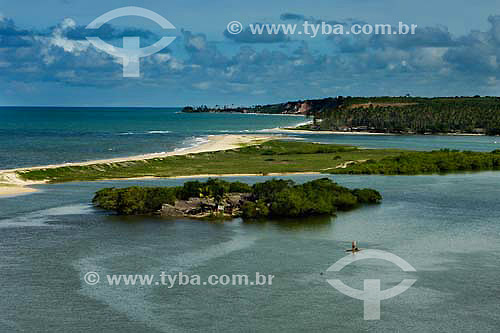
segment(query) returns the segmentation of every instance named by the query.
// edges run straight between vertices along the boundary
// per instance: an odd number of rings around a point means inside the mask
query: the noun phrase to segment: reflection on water
[[[324,214],[323,216],[314,216],[302,218],[275,218],[263,219],[245,220],[244,223],[245,225],[260,226],[265,228],[266,226],[271,225],[276,228],[290,231],[313,230],[317,231],[324,230],[330,228],[332,220],[335,218]]]

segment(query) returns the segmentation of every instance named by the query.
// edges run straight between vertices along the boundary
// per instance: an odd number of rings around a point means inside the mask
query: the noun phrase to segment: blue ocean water
[[[279,127],[290,127],[306,122],[307,118],[300,116],[240,114],[216,113],[182,113],[179,108],[48,108],[0,108],[0,169],[64,163],[169,151],[199,144],[205,141],[207,135],[226,134],[274,133],[267,130]],[[500,137],[472,136],[409,136],[339,135],[312,133],[313,134],[288,135],[311,141],[353,145],[369,148],[399,148],[421,150],[429,150],[447,148],[463,150],[488,151],[500,148]]]
[[[0,169],[81,161],[167,151],[194,145],[201,143],[207,135],[237,133],[251,133],[271,128],[296,125],[305,121],[303,116],[231,114],[220,113],[214,114],[202,114],[182,113],[179,108],[167,108],[163,109],[151,108],[0,108]]]

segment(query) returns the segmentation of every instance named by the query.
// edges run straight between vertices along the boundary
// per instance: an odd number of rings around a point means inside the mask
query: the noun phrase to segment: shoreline
[[[162,177],[152,176],[141,177],[119,178],[100,179],[89,181],[92,182],[104,182],[109,181],[132,180],[139,180],[162,179],[194,179],[199,178],[222,177],[242,177],[271,176],[269,177],[278,176],[282,176],[305,175],[320,175],[320,172],[285,172],[281,173],[239,173],[217,174],[202,174],[179,176]]]
[[[11,197],[35,192],[39,190],[29,187],[31,185],[39,185],[47,183],[42,181],[27,181],[20,178],[16,172],[29,170],[52,169],[61,167],[76,166],[84,166],[98,164],[107,164],[131,161],[147,160],[150,159],[201,153],[235,149],[247,145],[253,145],[281,137],[278,135],[240,135],[228,134],[226,135],[210,135],[207,137],[208,141],[196,146],[183,148],[168,152],[144,154],[140,155],[88,161],[80,162],[74,162],[41,166],[25,167],[12,169],[0,170],[0,198]],[[128,178],[120,178],[120,180],[125,180]]]
[[[25,186],[21,186],[11,185],[7,184],[6,186],[2,184],[0,184],[0,198],[5,198],[19,196],[28,194],[36,192],[38,192],[38,190],[34,188]]]
[[[191,113],[195,114],[197,113],[204,114],[202,113],[215,114],[234,114],[255,115],[276,116],[288,116],[303,117],[307,117],[307,115],[306,114],[294,113],[274,113],[254,112],[241,112],[221,111],[213,111],[193,112],[187,112],[179,111],[182,113],[187,113],[191,114]]]
[[[265,132],[274,133],[280,133],[303,134],[326,134],[349,135],[363,135],[386,136],[448,136],[486,136],[485,134],[465,133],[447,133],[425,134],[411,134],[389,133],[368,132],[362,131],[348,131],[312,130],[305,130],[297,129],[289,128],[291,129],[283,128],[274,128]]]
[[[290,130],[283,128],[276,128],[267,130],[261,134],[231,134],[209,135],[205,137],[206,141],[202,142],[195,146],[191,146],[180,148],[167,152],[145,154],[87,161],[18,168],[0,170],[0,198],[10,197],[37,192],[38,189],[30,187],[32,185],[42,185],[47,183],[47,181],[38,181],[24,180],[17,174],[22,171],[51,169],[63,167],[98,165],[108,165],[114,163],[137,161],[185,155],[228,150],[239,148],[243,146],[260,144],[267,141],[286,137],[284,133],[315,134],[369,135],[397,135],[399,134],[383,133],[349,132],[327,131]],[[297,173],[239,173],[217,174],[200,174],[183,176],[161,177],[152,176],[143,178],[192,178],[254,176],[279,176],[309,174],[319,174],[316,172],[299,172]],[[123,180],[140,179],[138,178],[122,178],[99,179],[95,181],[118,180]],[[483,136],[480,134],[462,134],[450,133],[447,135],[456,136]],[[292,136],[288,138],[300,139]]]
[[[397,135],[399,134],[387,133],[377,133],[369,132],[353,131],[349,132],[337,131],[322,131],[306,130],[294,129],[278,128],[274,128],[269,130],[270,133],[279,133],[302,134],[327,134],[350,135],[364,135],[387,136],[392,136]]]

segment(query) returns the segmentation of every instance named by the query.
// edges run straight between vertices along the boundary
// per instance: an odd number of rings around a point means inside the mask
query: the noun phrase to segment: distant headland
[[[204,105],[196,107],[188,106],[184,107],[182,111],[195,113],[204,112],[210,112],[214,113],[218,112],[235,113],[251,113],[297,115],[309,115],[318,110],[336,107],[337,99],[329,97],[331,98],[305,100],[293,101],[284,103],[261,105],[256,105],[249,107],[237,107],[233,105],[229,105],[210,107]]]
[[[312,117],[311,123],[292,130],[327,131],[342,133],[375,133],[410,134],[500,135],[500,97],[463,96],[426,98],[405,96],[399,97],[345,97],[339,96],[320,99],[302,100],[277,104],[257,105],[249,107],[221,106],[210,107],[204,106],[195,107],[187,106],[183,108],[183,112],[219,112],[242,113],[296,115],[303,115]]]

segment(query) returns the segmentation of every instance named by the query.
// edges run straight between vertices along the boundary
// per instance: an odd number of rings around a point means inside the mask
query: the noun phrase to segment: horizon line
[[[464,95],[434,96],[393,96],[389,95],[369,96],[355,96],[351,95],[347,96],[337,95],[339,96],[331,96],[319,98],[310,98],[290,100],[284,102],[274,103],[259,103],[251,105],[237,105],[233,103],[224,105],[217,103],[211,106],[207,104],[199,104],[196,106],[203,106],[205,105],[212,108],[224,106],[243,107],[251,107],[259,105],[284,104],[290,102],[295,102],[313,100],[318,100],[330,98],[344,97],[345,98],[379,98],[383,97],[394,98],[422,98],[426,99],[447,98],[500,98],[500,95],[496,96],[497,95]],[[185,104],[182,106],[108,106],[104,105],[98,106],[85,106],[63,105],[0,105],[0,109],[9,108],[123,108],[131,109],[136,108],[160,109],[169,108],[182,108],[188,106],[197,107],[193,104]]]

